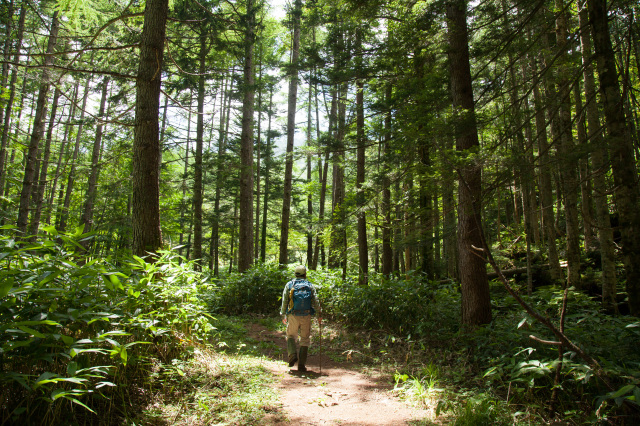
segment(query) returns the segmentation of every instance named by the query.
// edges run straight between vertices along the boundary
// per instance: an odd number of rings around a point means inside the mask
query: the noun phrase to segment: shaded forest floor
[[[510,401],[509,396],[492,389],[481,369],[470,358],[468,351],[452,340],[429,340],[421,343],[395,337],[380,330],[361,330],[348,328],[337,322],[323,322],[322,345],[317,323],[313,324],[311,345],[307,362],[308,372],[298,372],[296,367],[289,368],[286,361],[285,327],[278,317],[259,316],[239,317],[216,316],[216,337],[206,346],[196,346],[191,349],[192,356],[166,363],[154,375],[161,380],[149,388],[156,389],[134,403],[126,417],[141,425],[415,425],[431,425],[528,424],[535,425],[564,424],[571,425],[584,424],[586,418],[579,413],[590,408],[578,400],[565,403],[564,410],[575,409],[577,414],[554,415],[545,408],[545,393],[533,398],[534,404]],[[621,418],[612,422],[606,421],[599,424],[632,424]]]

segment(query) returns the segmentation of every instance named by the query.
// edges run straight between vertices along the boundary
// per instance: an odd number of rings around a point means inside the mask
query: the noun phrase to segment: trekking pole
[[[319,325],[320,343],[320,375],[322,372],[322,321],[320,316],[319,319]]]

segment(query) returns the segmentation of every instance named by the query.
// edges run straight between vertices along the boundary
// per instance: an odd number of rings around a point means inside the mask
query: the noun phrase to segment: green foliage
[[[398,373],[394,374],[395,383],[394,390],[398,392],[404,397],[417,402],[421,405],[428,406],[433,403],[444,390],[439,386],[440,374],[438,365],[431,363],[426,365],[418,375],[413,376]]]
[[[388,280],[380,276],[371,276],[369,286],[357,286],[357,277],[348,278],[344,281],[337,275],[327,273],[318,280],[320,298],[327,313],[354,326],[372,329],[382,329],[399,335],[420,338],[440,336],[446,338],[456,331],[458,326],[458,316],[459,296],[454,287],[431,283],[417,274],[403,279]]]
[[[456,426],[485,426],[506,424],[512,424],[511,420],[506,416],[504,411],[500,412],[501,406],[500,402],[485,394],[481,394],[469,398],[465,403],[457,407],[454,411],[454,415],[455,419],[452,424]]]
[[[201,425],[220,424],[261,424],[259,420],[269,413],[278,412],[278,393],[270,386],[276,379],[265,367],[265,359],[257,355],[258,350],[247,337],[247,330],[242,325],[242,320],[222,316],[217,319],[215,337],[218,342],[217,347],[205,347],[191,348],[189,356],[180,356],[162,364],[152,372],[146,380],[145,389],[152,389],[158,397],[133,416],[131,424],[165,424],[169,418],[172,424],[197,424]]]
[[[381,331],[386,338],[379,348],[369,347],[375,338],[364,339],[368,344],[361,350],[364,354],[385,353],[384,363],[391,357],[396,358],[395,391],[405,398],[423,405],[436,405],[440,414],[456,424],[507,424],[524,419],[535,422],[548,417],[549,400],[554,389],[558,390],[554,408],[560,419],[581,422],[585,413],[603,419],[617,416],[626,406],[636,404],[640,379],[640,348],[637,344],[640,328],[636,318],[606,315],[600,311],[600,304],[581,292],[569,291],[568,309],[565,315],[565,332],[569,338],[598,360],[614,390],[608,389],[587,364],[574,353],[566,350],[560,364],[557,346],[545,345],[532,340],[529,336],[534,335],[545,340],[557,340],[548,330],[524,313],[518,303],[500,286],[492,284],[493,323],[472,331],[459,330],[459,295],[455,286],[423,281],[417,275],[402,279],[386,280],[373,276],[368,287],[357,286],[355,276],[342,280],[339,273],[319,272],[312,278],[317,284],[325,312],[344,323],[359,329],[369,329],[372,336]],[[562,307],[563,289],[553,287],[540,287],[531,297],[523,296],[528,303],[557,323]],[[556,370],[560,366],[560,381],[556,383]],[[381,361],[379,357],[371,356],[372,360]],[[518,411],[523,405],[528,409]]]
[[[201,296],[206,302],[210,312],[219,312],[231,315],[250,314],[275,314],[280,310],[282,292],[285,284],[294,276],[289,271],[279,269],[276,264],[258,264],[242,274],[230,274],[221,278],[216,282]]]
[[[54,423],[62,420],[69,405],[61,405],[64,400],[94,411],[95,405],[111,397],[124,372],[130,369],[144,369],[149,356],[169,356],[186,341],[207,341],[213,327],[201,301],[195,296],[202,280],[190,264],[180,265],[171,253],[164,253],[153,263],[146,263],[143,259],[134,258],[123,273],[106,261],[90,260],[77,255],[78,240],[87,236],[56,235],[50,228],[51,238],[34,243],[20,243],[7,236],[0,236],[0,283],[0,363],[0,399],[3,404],[2,419],[21,422],[49,413]]]

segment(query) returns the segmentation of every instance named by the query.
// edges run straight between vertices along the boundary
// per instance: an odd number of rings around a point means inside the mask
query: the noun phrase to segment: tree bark
[[[144,20],[140,48],[140,59],[136,84],[136,101],[133,150],[133,190],[132,209],[133,253],[139,256],[156,252],[162,245],[162,235],[159,210],[159,158],[160,153],[159,136],[159,101],[168,5],[168,0],[148,0],[145,7]]]
[[[104,127],[104,121],[99,121],[96,129],[96,133],[93,146],[91,160],[91,167],[88,181],[82,218],[81,221],[84,226],[83,233],[89,233],[93,228],[93,223],[94,209],[97,192],[97,185],[101,168],[100,161],[102,149],[102,143]],[[100,120],[106,116],[105,112],[108,94],[109,77],[106,77],[102,84],[102,89],[98,115],[98,119]],[[82,243],[86,251],[89,246],[89,241],[86,240]]]
[[[628,296],[630,313],[635,316],[640,316],[640,207],[638,203],[638,179],[633,148],[625,119],[614,54],[609,32],[606,0],[587,0],[594,41],[594,46],[600,85],[600,92],[604,110],[607,133],[606,137],[609,148],[615,188],[615,198],[619,215],[619,227],[621,234],[622,253],[626,276],[626,288]]]
[[[191,150],[191,138],[192,111],[193,105],[193,90],[190,90],[187,118],[186,145],[185,149],[183,173],[182,178],[182,195],[179,224],[180,223],[179,248],[178,252],[181,257],[183,250],[186,246],[186,259],[189,260],[190,250],[191,233],[187,232],[188,243],[184,244],[185,225],[188,221],[189,231],[193,222],[192,220],[186,220],[185,217],[188,210],[189,212],[189,216],[192,217],[192,210],[188,208],[187,187],[187,181],[189,169],[189,162]]]
[[[582,224],[584,236],[584,248],[587,252],[592,251],[596,247],[595,236],[592,224],[595,223],[592,211],[592,205],[591,170],[588,157],[585,153],[580,159],[578,165],[581,200],[581,204]],[[586,152],[588,148],[589,143],[586,130],[586,112],[582,102],[582,93],[579,82],[575,82],[573,89],[573,93],[576,115],[575,123],[578,145],[582,152]]]
[[[346,275],[346,248],[347,244],[346,237],[346,212],[344,211],[345,191],[344,139],[346,131],[346,98],[348,91],[347,84],[340,84],[338,90],[334,93],[337,97],[337,116],[335,142],[333,156],[333,169],[332,220],[331,241],[329,259],[329,268],[341,268],[343,272],[343,279]]]
[[[10,129],[13,104],[15,97],[15,87],[17,80],[19,68],[15,66],[12,71],[8,90],[9,95],[5,108],[2,133],[0,145],[0,192],[4,187],[8,139]],[[21,52],[22,43],[24,31],[26,11],[26,5],[23,4],[20,10],[16,40],[15,53],[13,59],[14,64],[19,63]]]
[[[270,85],[269,90],[268,124],[267,133],[267,138],[265,150],[265,173],[264,198],[264,205],[262,211],[262,226],[260,246],[260,259],[263,264],[266,260],[266,244],[267,230],[268,208],[268,202],[270,191],[270,168],[272,160],[271,157],[271,140],[272,138],[271,129],[273,113],[273,95],[274,89],[273,85]]]
[[[481,220],[482,170],[481,165],[475,159],[467,159],[466,163],[459,171],[460,175],[459,184],[458,238],[461,286],[462,294],[462,324],[471,327],[491,322],[491,310],[490,297],[485,260],[476,254],[475,249],[483,247]],[[475,113],[469,57],[468,34],[466,18],[466,1],[452,1],[446,5],[449,48],[450,75],[453,106],[457,113],[456,150],[467,156],[479,149],[479,143]]]
[[[59,153],[55,172],[48,202],[46,221],[47,224],[51,224],[51,216],[53,213],[53,209],[54,201],[57,190],[58,182],[67,166],[69,159],[69,144],[70,130],[72,126],[71,122],[75,114],[76,106],[78,100],[79,84],[79,80],[77,80],[74,86],[73,95],[68,115],[63,138],[60,145]],[[60,214],[62,202],[63,198],[60,198],[60,202],[58,204],[58,214],[56,214],[55,223],[56,228],[59,224]]]
[[[365,125],[364,110],[364,81],[362,75],[362,51],[361,28],[356,31],[356,60],[358,64],[356,72],[359,74],[356,84],[356,131],[357,149],[356,172],[356,197],[359,265],[359,285],[367,285],[369,272],[369,258],[367,236],[367,230],[365,206],[366,200],[364,191],[365,173],[365,153],[366,139],[364,125]]]
[[[382,179],[382,213],[383,217],[382,238],[382,273],[385,277],[390,278],[393,271],[392,229],[393,225],[391,218],[391,213],[392,209],[391,202],[391,180],[390,182],[391,167],[390,163],[391,149],[390,145],[392,134],[392,114],[391,109],[392,85],[387,83],[385,97],[387,112],[386,110],[384,121],[384,157]]]
[[[73,154],[71,160],[71,164],[67,180],[64,199],[60,212],[60,219],[58,227],[58,232],[65,232],[67,225],[72,194],[75,181],[76,163],[79,153],[80,145],[84,124],[84,119],[85,115],[91,77],[88,77],[85,83],[83,98],[78,126]]]
[[[218,145],[218,150],[216,162],[216,185],[214,199],[214,217],[212,225],[212,230],[211,243],[213,246],[213,254],[212,259],[214,274],[217,278],[219,274],[219,257],[220,239],[219,235],[220,219],[220,201],[223,182],[226,175],[224,168],[224,159],[231,112],[231,106],[235,69],[231,70],[229,88],[222,97],[222,111],[220,123]],[[227,104],[226,108],[224,107],[226,98]]]
[[[55,122],[55,118],[57,113],[58,103],[61,91],[56,87],[53,98],[49,123],[40,171],[40,176],[39,181],[36,187],[33,199],[34,209],[32,213],[30,228],[30,234],[35,238],[38,232],[43,205],[45,188],[47,183],[48,168],[51,151],[51,146],[53,135],[53,130]]]
[[[580,4],[579,19],[581,49],[584,80],[584,90],[586,102],[587,134],[590,145],[594,147],[591,153],[595,210],[602,270],[602,301],[604,309],[611,312],[617,312],[616,296],[617,292],[617,281],[615,259],[615,248],[610,218],[608,199],[609,189],[607,183],[606,175],[609,169],[608,148],[602,134],[597,101],[596,100],[596,88],[592,57],[591,33],[588,18],[588,12],[585,4]]]
[[[452,168],[446,168],[443,172],[443,192],[442,196],[443,224],[443,248],[446,264],[447,276],[453,279],[459,278],[458,269],[457,233],[456,212],[454,192],[455,186],[455,177]],[[453,148],[453,138],[449,136],[445,136],[444,147],[446,152],[451,152]]]
[[[200,35],[200,42],[198,78],[197,111],[197,121],[194,165],[193,202],[193,224],[194,228],[193,245],[193,250],[194,268],[199,272],[202,268],[202,217],[203,195],[203,166],[202,162],[204,133],[204,112],[206,69],[206,59],[209,48],[207,44],[207,40],[208,34],[204,26]]]
[[[553,204],[553,196],[551,178],[551,173],[549,147],[547,135],[547,127],[544,110],[541,91],[539,85],[534,84],[533,90],[534,96],[535,114],[536,136],[538,143],[538,148],[539,156],[538,160],[539,166],[538,171],[540,191],[540,199],[544,231],[547,243],[547,252],[549,260],[551,277],[554,281],[559,282],[563,279],[563,273],[560,267],[559,259],[556,242],[555,219]],[[537,74],[537,63],[534,58],[533,63],[534,74]]]
[[[288,263],[288,241],[289,233],[292,187],[293,155],[295,128],[295,119],[297,98],[298,78],[298,68],[300,41],[300,23],[302,11],[302,0],[295,0],[292,19],[293,19],[293,33],[291,59],[291,73],[289,77],[288,107],[287,124],[287,139],[285,165],[284,188],[283,202],[281,220],[281,232],[279,250],[279,263],[280,267],[285,267]]]
[[[255,224],[254,247],[254,258],[257,262],[259,258],[260,236],[261,199],[261,167],[262,145],[261,132],[263,92],[263,67],[262,63],[263,53],[263,44],[260,42],[259,56],[258,95],[258,99],[257,103],[258,115],[256,135],[256,158],[255,191],[256,195],[255,206]]]
[[[53,55],[57,41],[59,26],[58,12],[56,11],[53,15],[44,63],[44,67],[39,88],[34,120],[30,141],[28,148],[21,193],[20,198],[17,222],[17,230],[21,237],[26,237],[29,214],[29,207],[31,196],[31,192],[34,184],[35,168],[38,152],[39,144],[44,134],[47,105],[46,104],[50,87],[51,76],[49,67],[53,65]]]
[[[307,147],[306,160],[307,185],[310,187],[312,180],[312,171],[311,152],[312,140],[311,136],[312,132],[312,105],[311,101],[313,94],[313,87],[311,83],[311,79],[309,79],[307,115],[307,126],[306,143]],[[313,242],[313,199],[311,191],[309,189],[307,196],[307,233],[306,237],[307,241],[307,264],[310,269],[313,262],[314,251]]]
[[[569,64],[567,40],[567,18],[563,0],[555,0],[555,6],[558,11],[556,19],[556,41],[559,52],[559,56],[557,90],[558,110],[556,118],[558,123],[558,144],[560,172],[565,212],[567,248],[566,252],[567,262],[567,283],[569,287],[581,288],[579,226],[578,203],[579,184],[577,174],[575,150],[571,122],[571,83],[568,78],[571,73]]]
[[[242,112],[242,125],[240,158],[241,162],[240,175],[239,227],[238,262],[238,271],[242,273],[250,268],[253,263],[253,186],[254,166],[253,159],[254,137],[253,131],[254,119],[254,107],[255,89],[254,66],[255,22],[254,0],[247,0],[247,17],[245,38],[244,93]]]

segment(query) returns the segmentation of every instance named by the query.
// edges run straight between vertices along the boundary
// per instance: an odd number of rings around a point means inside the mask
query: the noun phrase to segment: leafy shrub
[[[457,426],[490,426],[504,424],[512,424],[500,403],[488,395],[484,394],[480,394],[470,398],[463,404],[457,407],[454,411],[455,420],[451,424]]]
[[[88,260],[74,253],[80,235],[59,235],[49,227],[50,237],[36,243],[20,243],[7,236],[0,236],[0,343],[0,412],[2,423],[8,421],[26,423],[47,413],[49,423],[60,422],[70,405],[61,403],[67,401],[92,411],[102,401],[106,403],[116,386],[126,377],[125,371],[145,367],[149,355],[169,356],[187,339],[206,340],[212,328],[203,304],[196,296],[202,277],[192,271],[193,266],[189,264],[180,265],[171,253],[165,253],[154,263],[147,263],[142,259],[135,257],[123,272],[103,260]]]
[[[253,314],[277,314],[280,308],[282,292],[285,284],[291,279],[292,275],[290,271],[279,269],[277,265],[271,264],[257,264],[251,269],[241,274],[230,274],[223,277],[216,282],[201,296],[207,304],[210,312],[218,312],[230,315]]]
[[[416,338],[440,335],[451,335],[458,327],[459,296],[454,288],[429,282],[416,275],[403,279],[387,279],[381,276],[371,276],[369,286],[357,286],[355,279],[348,277],[345,281],[334,275],[328,274],[320,279],[319,292],[325,311],[336,318],[340,319],[351,325],[372,329],[380,329],[400,335],[411,336]]]

